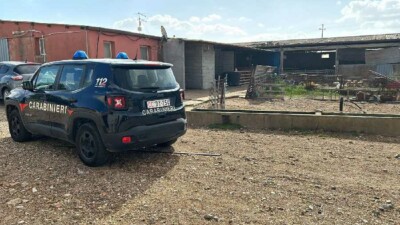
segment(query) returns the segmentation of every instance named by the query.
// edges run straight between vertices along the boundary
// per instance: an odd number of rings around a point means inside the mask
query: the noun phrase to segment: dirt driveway
[[[0,224],[180,224],[390,224],[400,224],[400,155],[400,140],[395,138],[349,135],[302,133],[286,133],[242,130],[230,131],[192,129],[170,149],[155,149],[164,151],[187,152],[211,152],[223,154],[218,157],[212,157],[130,152],[118,155],[111,164],[100,168],[90,168],[83,165],[70,145],[53,139],[44,138],[26,143],[16,143],[12,141],[8,132],[4,114],[4,107],[0,107]]]

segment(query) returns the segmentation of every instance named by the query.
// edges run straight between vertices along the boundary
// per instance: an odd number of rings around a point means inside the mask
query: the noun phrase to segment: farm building
[[[46,62],[58,60],[70,59],[74,52],[79,49],[86,51],[90,58],[114,58],[118,52],[123,51],[133,58],[152,60],[158,60],[160,51],[160,37],[141,34],[118,30],[97,27],[59,24],[29,22],[11,21],[0,21],[0,61],[8,60],[19,61],[23,61]]]
[[[238,45],[255,48],[274,51],[279,54],[280,73],[288,73],[292,72],[303,73],[320,73],[342,75],[346,78],[351,79],[361,79],[368,75],[368,70],[373,70],[385,75],[396,79],[400,79],[400,34],[383,34],[379,35],[372,35],[343,37],[293,40],[259,42],[241,43]]]
[[[341,75],[347,79],[363,79],[369,75],[369,69],[397,80],[400,80],[400,34],[390,34],[328,38],[243,43],[230,44],[180,38],[168,38],[106,28],[74,25],[13,21],[0,21],[0,61],[10,60],[42,62],[69,59],[77,49],[85,50],[91,58],[114,58],[119,51],[127,52],[131,58],[165,61],[174,64],[173,69],[177,80],[184,89],[207,89],[211,87],[216,75],[226,72],[237,71],[241,73],[240,83],[248,83],[251,70],[254,65],[267,65],[276,67],[278,73]]]
[[[173,38],[163,42],[163,60],[174,64],[173,70],[178,82],[186,89],[207,89],[211,87],[216,75],[226,72],[238,71],[242,74],[241,83],[248,83],[252,65],[271,65],[279,67],[276,53],[268,50],[259,49],[228,44],[198,40],[193,40]]]

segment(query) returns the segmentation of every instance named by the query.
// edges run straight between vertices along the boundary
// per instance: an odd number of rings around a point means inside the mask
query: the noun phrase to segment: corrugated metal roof
[[[222,47],[229,48],[244,49],[263,52],[270,50],[266,50],[250,46],[246,46],[239,44],[222,43],[218,42],[204,40],[198,39],[191,39],[181,38],[177,38],[175,39],[186,41],[184,42],[200,43],[209,44]]]
[[[2,20],[0,20],[0,22],[4,22],[25,23],[29,23],[49,25],[57,25],[75,27],[80,27],[81,29],[85,29],[95,31],[97,31],[113,33],[125,35],[130,35],[135,36],[144,37],[161,40],[161,37],[159,36],[150,35],[138,33],[127,31],[109,28],[99,27],[93,26],[77,25],[69,24],[47,23],[40,22],[24,21]],[[266,51],[264,50],[252,47],[240,45],[241,44],[231,44],[215,42],[212,41],[200,40],[181,38],[175,38],[181,40],[182,40],[186,42],[195,42],[209,44],[215,45],[227,48],[236,48],[252,50],[257,51]]]
[[[149,35],[145,34],[127,31],[109,28],[100,27],[92,26],[68,24],[52,23],[35,22],[29,21],[23,21],[5,20],[0,20],[0,22],[20,23],[27,23],[31,24],[32,23],[36,24],[49,25],[67,26],[74,27],[78,27],[82,29],[105,32],[115,33],[119,34],[136,36],[143,37],[151,38],[160,40],[162,38],[159,36]]]
[[[303,39],[299,39],[276,41],[261,41],[257,42],[237,43],[237,45],[256,48],[277,48],[282,47],[305,46],[315,46],[324,45],[347,44],[352,44],[378,42],[400,42],[400,33],[395,33],[391,34],[383,34],[373,35],[355,36],[339,37],[325,38]]]

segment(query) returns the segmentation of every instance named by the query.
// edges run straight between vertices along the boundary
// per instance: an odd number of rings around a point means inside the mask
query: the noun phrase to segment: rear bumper
[[[187,127],[187,123],[186,119],[181,118],[174,121],[169,122],[165,123],[147,126],[138,126],[124,132],[111,134],[103,134],[103,141],[108,151],[113,152],[118,152],[137,149],[154,145],[167,142],[171,140],[175,139],[185,134]],[[132,142],[128,144],[122,144],[122,137],[126,136],[130,136],[132,138]]]

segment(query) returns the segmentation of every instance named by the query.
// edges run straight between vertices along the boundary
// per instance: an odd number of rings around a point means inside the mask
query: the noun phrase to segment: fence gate
[[[0,61],[9,61],[9,54],[8,43],[7,39],[0,39]]]

